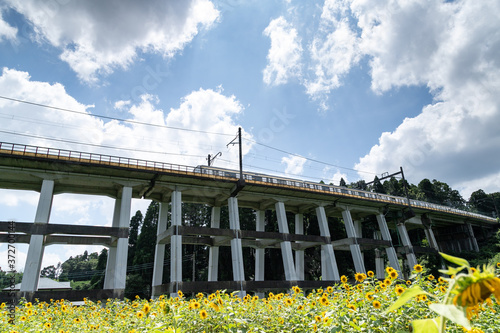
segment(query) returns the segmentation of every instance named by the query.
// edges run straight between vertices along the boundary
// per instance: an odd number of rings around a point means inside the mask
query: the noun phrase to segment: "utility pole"
[[[241,131],[241,127],[239,127],[237,136],[229,143],[228,142],[227,146],[232,145],[238,144],[239,146],[239,168],[240,174],[239,179],[242,180],[243,180],[243,172],[242,153],[242,144]],[[238,142],[234,142],[237,140],[238,140]]]
[[[208,162],[208,166],[210,167],[215,159],[223,154],[220,152],[219,152],[214,156],[212,158],[211,154],[208,154],[207,160]]]

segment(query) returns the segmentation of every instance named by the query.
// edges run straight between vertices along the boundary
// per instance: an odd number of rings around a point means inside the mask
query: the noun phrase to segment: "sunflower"
[[[406,285],[411,285],[412,283],[412,281],[408,280],[406,281]]]
[[[52,324],[47,322],[45,323],[44,324],[44,328],[50,329],[52,326]]]
[[[362,283],[365,279],[366,278],[364,274],[362,273],[356,273],[355,276],[355,280],[358,282]]]
[[[314,317],[316,322],[321,322],[322,321],[322,317],[318,315],[317,315]]]
[[[395,269],[391,268],[393,267],[387,266],[389,267],[385,267],[387,268],[385,269],[388,274]]]
[[[383,281],[385,285],[389,286],[390,284],[391,286],[392,280],[390,279],[386,279],[388,278],[384,279],[384,281]]]
[[[177,293],[179,298],[182,298],[183,296],[183,292],[180,290],[178,290]]]
[[[341,277],[341,281],[343,284],[347,283],[348,279],[345,275],[342,275]]]
[[[138,311],[136,314],[137,318],[142,319],[145,315],[142,311]]]
[[[286,306],[289,306],[293,304],[293,300],[290,298],[285,298],[284,302]]]
[[[397,286],[396,286],[394,290],[399,297],[405,290],[405,288],[403,286],[399,285]]]
[[[371,278],[374,276],[374,272],[370,270],[367,272],[367,276]]]
[[[496,299],[500,299],[500,279],[495,275],[493,266],[485,266],[483,271],[477,270],[474,273],[465,275],[458,276],[456,282],[456,287],[451,291],[455,295],[452,303],[465,307],[471,307],[482,303],[494,293]]]
[[[435,278],[432,274],[428,276],[428,279],[431,281],[433,281]]]
[[[372,304],[374,308],[379,309],[381,308],[381,303],[379,301],[375,300]]]
[[[322,296],[319,300],[320,303],[324,306],[328,306],[329,304],[328,298],[324,296]]]
[[[372,301],[374,298],[374,294],[373,292],[369,292],[364,296],[370,301]]]
[[[352,304],[348,304],[347,306],[350,310],[351,311],[356,311],[356,306]]]
[[[418,264],[414,266],[414,271],[416,271],[418,273],[422,272],[423,268],[420,264]]]
[[[328,286],[327,288],[327,292],[331,294],[332,292],[333,294],[334,288],[332,286]]]
[[[151,306],[147,303],[143,306],[142,311],[146,314],[148,314],[150,312],[151,308]]]
[[[390,279],[394,280],[395,279],[399,276],[398,275],[397,271],[393,270],[389,273],[389,275]]]
[[[296,286],[292,287],[292,288],[295,294],[296,292],[297,294],[301,292],[301,289],[297,286]]]
[[[200,318],[203,320],[207,318],[208,316],[208,314],[206,310],[204,309],[202,309],[199,313]]]

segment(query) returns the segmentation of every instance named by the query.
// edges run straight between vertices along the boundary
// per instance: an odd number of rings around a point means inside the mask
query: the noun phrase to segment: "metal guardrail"
[[[138,169],[145,169],[159,171],[167,171],[188,174],[194,174],[214,178],[202,172],[197,167],[161,162],[151,161],[125,157],[73,151],[62,149],[42,147],[19,144],[0,142],[0,153],[8,153],[10,154],[77,162],[83,162],[103,165],[124,167]],[[314,184],[305,181],[301,182],[295,181],[284,186],[287,187],[294,187],[316,192],[332,193],[365,199],[372,199],[404,205],[408,205],[408,201],[406,198],[384,194],[375,193],[367,191],[352,189],[333,185],[319,184]],[[410,199],[410,205],[415,207],[465,216],[467,216],[492,222],[498,222],[496,219],[476,213],[462,210],[451,207]],[[281,178],[276,176],[268,176],[269,180]],[[280,185],[269,181],[269,185],[276,186]],[[321,186],[321,189],[314,187]]]

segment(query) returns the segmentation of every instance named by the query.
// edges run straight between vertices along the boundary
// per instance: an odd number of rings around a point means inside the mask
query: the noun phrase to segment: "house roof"
[[[60,282],[50,279],[51,278],[40,277],[39,279],[38,286],[37,290],[47,290],[60,289],[64,289],[71,290],[70,282]],[[9,288],[4,288],[3,291],[5,291],[20,290],[21,284],[22,283],[19,283],[14,286],[14,289]]]

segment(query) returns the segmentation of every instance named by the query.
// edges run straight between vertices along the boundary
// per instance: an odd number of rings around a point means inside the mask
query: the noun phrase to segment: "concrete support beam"
[[[174,234],[171,238],[171,256],[170,269],[171,267],[170,282],[175,284],[175,292],[171,292],[171,297],[176,297],[179,290],[179,285],[182,281],[182,235],[178,235],[177,230],[178,229],[174,229]],[[174,190],[171,195],[171,227],[175,228],[182,225],[182,194],[179,190]]]
[[[282,256],[285,274],[286,281],[296,281],[297,279],[296,271],[292,252],[291,243],[290,241],[284,241],[280,243],[281,248]],[[276,202],[275,206],[277,218],[278,222],[279,232],[284,234],[288,234],[289,230],[287,220],[285,206],[283,202]]]
[[[465,224],[466,224],[469,234],[469,240],[471,244],[471,250],[476,251],[474,252],[479,252],[479,249],[477,241],[475,237],[473,229],[471,224],[466,222]]]
[[[381,250],[377,249],[375,249],[375,257],[376,275],[377,279],[384,279],[385,277],[385,266],[384,259],[382,255]],[[374,239],[379,240],[383,239],[380,231],[374,231]]]
[[[404,223],[400,223],[396,225],[403,244],[407,249],[407,253],[406,255],[408,264],[410,271],[413,271],[413,267],[418,263],[415,256],[411,242],[409,237]]]
[[[265,248],[256,248],[255,251],[255,281],[264,281],[265,267]],[[265,210],[258,210],[255,212],[256,218],[256,231],[265,231]],[[264,293],[258,292],[255,294],[262,299],[264,297]]]
[[[296,252],[295,250],[295,259],[296,275],[298,280],[301,281],[305,279],[304,270],[304,255],[305,251],[301,250],[297,250]],[[303,214],[298,213],[300,214],[295,214],[295,234],[298,234],[303,235],[304,233],[304,227]],[[296,242],[300,244],[300,241]]]
[[[159,244],[158,241],[155,247],[155,252],[153,272],[153,277],[152,281],[153,291],[155,286],[160,286],[163,282],[163,273],[165,250],[165,244]],[[159,214],[157,230],[157,236],[166,231],[167,227],[168,211],[168,203],[162,202],[159,205]],[[155,296],[160,296],[158,295],[152,295]]]
[[[384,240],[391,242],[391,247],[386,248],[386,253],[389,260],[389,265],[397,271],[399,276],[402,276],[401,268],[399,264],[396,251],[392,244],[392,240],[387,224],[384,214],[377,214],[376,217],[379,226],[381,238]],[[385,277],[385,272],[384,274],[382,278]]]
[[[41,267],[44,250],[44,235],[33,234],[31,235],[25,267],[22,281],[20,291],[23,292],[31,293],[37,290]],[[49,221],[52,204],[54,185],[54,180],[43,180],[38,204],[34,222],[36,224],[47,224]]]
[[[257,248],[255,255],[255,281],[264,281],[265,263],[264,265],[265,255],[265,248]],[[265,231],[265,210],[258,210],[255,212],[256,218],[256,231]]]
[[[230,243],[231,245],[232,267],[233,269],[233,280],[241,283],[240,293],[240,297],[246,296],[246,292],[243,288],[243,283],[245,280],[243,260],[242,249],[242,245],[241,238],[238,237],[240,229],[239,213],[238,206],[238,201],[236,197],[229,197],[228,200],[228,204],[230,227],[233,230],[235,230],[236,238],[233,238]]]
[[[217,281],[218,277],[218,272],[219,250],[219,246],[213,246],[209,248],[209,258],[208,277],[208,281]],[[220,217],[221,207],[212,207],[211,214],[211,228],[220,228]]]
[[[339,281],[340,277],[332,244],[321,245],[321,257],[322,279],[325,280],[332,280]],[[330,231],[329,233],[328,223],[324,207],[321,206],[316,208],[316,212],[318,220],[320,231],[321,236],[330,237]]]
[[[366,270],[364,264],[363,258],[359,244],[354,244],[350,245],[350,249],[351,253],[353,259],[356,272],[361,273],[365,273],[366,275]],[[342,215],[347,233],[348,237],[356,239],[357,236],[353,221],[349,210],[342,210]]]
[[[114,289],[113,282],[113,276],[115,275],[116,253],[117,247],[116,249],[116,244],[109,247],[108,250],[107,264],[106,266],[104,282],[104,289]],[[114,209],[112,221],[112,227],[119,227],[120,218],[121,202],[121,198],[115,198]]]

